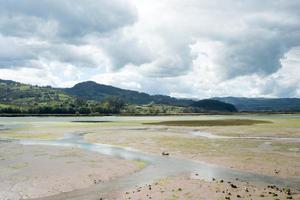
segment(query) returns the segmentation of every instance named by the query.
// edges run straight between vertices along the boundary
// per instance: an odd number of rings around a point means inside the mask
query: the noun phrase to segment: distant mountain
[[[67,88],[63,89],[65,93],[87,100],[103,101],[105,98],[114,96],[120,98],[127,103],[140,105],[152,103],[159,104],[171,105],[182,106],[187,106],[193,103],[193,100],[183,99],[179,99],[168,96],[160,95],[150,95],[145,93],[129,90],[122,89],[115,87],[107,85],[99,84],[95,82],[91,81],[83,82],[77,84],[71,88]]]
[[[212,98],[215,100],[218,100],[223,102],[232,104],[240,111],[250,111],[257,112],[255,111],[266,112],[300,112],[300,99],[298,98],[253,98],[233,97],[220,97],[216,98]]]
[[[196,107],[204,111],[210,111],[227,112],[235,112],[239,111],[235,108],[235,106],[229,103],[225,103],[217,100],[207,99],[203,100],[202,100],[192,103],[194,104],[191,104],[192,107]]]
[[[150,113],[154,110],[153,103],[159,108],[159,112],[167,110],[180,110],[184,113],[193,112],[209,112],[213,111],[220,112],[234,112],[239,111],[262,112],[300,112],[300,99],[296,98],[275,98],[271,99],[265,98],[250,98],[228,97],[218,97],[206,100],[197,101],[188,99],[179,99],[168,96],[160,95],[150,95],[145,93],[123,89],[90,81],[79,83],[70,88],[55,88],[48,86],[44,87],[25,84],[9,80],[0,80],[0,113],[32,113],[41,114],[45,113],[66,114],[73,114],[77,113],[82,114],[117,113],[123,109],[124,113],[139,113],[141,109]],[[126,103],[127,107],[121,107]]]

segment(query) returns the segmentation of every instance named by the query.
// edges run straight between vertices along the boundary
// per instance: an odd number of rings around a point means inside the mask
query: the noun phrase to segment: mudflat
[[[89,187],[96,184],[101,184],[101,182],[111,180],[111,179],[135,172],[139,167],[133,162],[110,157],[96,153],[82,150],[77,148],[69,147],[64,147],[34,146],[25,146],[9,142],[1,142],[0,151],[0,200],[7,200],[28,199],[48,196],[77,189]]]
[[[75,199],[76,195],[88,199],[154,199],[213,199],[284,199],[288,198],[299,199],[300,177],[300,115],[239,115],[227,116],[217,115],[203,116],[194,116],[129,117],[83,117],[15,118],[1,118],[0,123],[2,127],[0,134],[1,141],[0,154],[0,199],[30,199],[40,197],[49,197],[46,199]],[[204,162],[206,171],[209,172],[209,163],[226,170],[216,171],[212,168],[208,179],[195,167],[190,170],[181,170],[185,159],[189,162]],[[245,175],[243,180],[235,180],[235,176],[230,174],[232,170]],[[224,172],[229,179],[214,178],[215,172],[219,175]],[[167,165],[168,160],[173,160],[181,166]],[[252,173],[254,177],[261,178],[249,181]],[[268,184],[260,180],[269,180],[273,184]],[[282,180],[281,184],[276,185],[276,180]],[[234,189],[228,182],[238,187]],[[290,183],[287,188],[283,183]],[[144,178],[140,182],[137,178]]]

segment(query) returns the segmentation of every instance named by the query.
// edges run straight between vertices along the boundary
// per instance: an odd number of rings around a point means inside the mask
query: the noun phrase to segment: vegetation
[[[201,100],[196,102],[190,105],[196,109],[199,109],[199,111],[215,111],[232,112],[237,112],[237,110],[234,105],[227,103],[222,102],[217,100],[212,100],[208,99],[204,100]]]
[[[300,112],[300,99],[298,98],[250,98],[228,97],[224,97],[222,98],[215,98],[213,99],[232,104],[240,111],[255,112]]]
[[[178,99],[167,96],[157,95],[151,95],[104,85],[96,83],[91,81],[80,83],[71,88],[53,88],[49,86],[42,87],[19,83],[12,81],[0,80],[0,114],[27,114],[46,115],[50,114],[59,115],[95,115],[118,114],[120,113],[132,115],[150,115],[169,114],[192,113],[216,111],[217,112],[226,112],[231,111],[229,105],[221,102],[207,100],[211,102],[209,105],[200,105],[198,101],[196,103],[192,100]]]
[[[113,96],[117,97],[121,99],[127,104],[132,104],[143,105],[152,103],[156,104],[160,104],[178,106],[186,106],[190,105],[194,101],[185,99],[178,99],[167,96],[161,95],[151,95],[144,93],[139,92],[130,90],[126,90],[106,85],[96,83],[92,81],[88,81],[86,82],[79,83],[74,86],[75,87],[63,89],[66,93],[80,98],[88,100],[101,101],[108,97]]]
[[[61,90],[50,87],[42,87],[23,84],[12,81],[8,81],[0,80],[0,113],[3,114],[102,114],[119,113],[124,104],[122,100],[116,97],[106,97],[102,102],[90,101],[84,100],[67,94]]]
[[[282,111],[295,112],[300,110],[300,99],[260,99],[238,98],[233,97],[209,99],[197,101],[185,99],[177,99],[172,97],[160,95],[151,95],[134,91],[122,89],[89,81],[80,83],[71,88],[53,88],[49,86],[43,87],[24,84],[8,80],[0,80],[0,114],[27,114],[46,115],[50,114],[59,115],[99,115],[116,114],[141,115],[166,115],[190,113],[230,113],[240,111]]]
[[[153,125],[157,125],[176,126],[235,126],[252,125],[264,123],[273,123],[269,121],[260,120],[240,119],[222,119],[220,120],[195,120],[175,121],[166,121],[150,123],[144,123],[146,124]]]
[[[149,104],[147,105],[126,105],[124,108],[123,113],[139,115],[152,115],[167,114],[171,115],[174,114],[185,113],[185,107],[174,106],[158,104]]]

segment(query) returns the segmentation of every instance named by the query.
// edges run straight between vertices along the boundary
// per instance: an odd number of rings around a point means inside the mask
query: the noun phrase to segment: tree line
[[[44,105],[38,104],[28,107],[25,106],[7,105],[0,107],[0,114],[73,114],[71,115],[78,114],[88,115],[91,114],[116,114],[120,113],[125,104],[120,98],[116,97],[109,97],[100,103],[96,102],[88,102],[80,99],[76,99],[76,101],[68,103],[60,104],[46,104]]]

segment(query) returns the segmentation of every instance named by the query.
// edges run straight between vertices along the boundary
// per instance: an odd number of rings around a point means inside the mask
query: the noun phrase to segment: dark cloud
[[[82,74],[85,79],[94,76],[109,83],[136,87],[141,90],[145,88],[153,93],[159,92],[176,94],[183,96],[188,93],[194,96],[201,95],[208,97],[217,93],[224,95],[249,93],[253,96],[260,94],[268,96],[279,95],[295,96],[299,94],[299,78],[293,78],[297,73],[288,71],[297,69],[299,61],[295,65],[288,62],[282,63],[288,53],[300,47],[300,1],[272,0],[246,0],[242,1],[230,0],[163,0],[159,1],[139,0],[66,0],[57,1],[45,0],[0,0],[0,47],[0,70],[5,68],[8,75],[13,68],[39,68],[43,70],[50,69],[47,77],[54,79],[61,79],[61,74],[52,74],[52,69],[66,68],[66,74],[75,69],[79,78]],[[293,56],[299,58],[299,54],[293,52]],[[133,73],[137,80],[132,80]]]
[[[0,31],[3,35],[20,36],[61,37],[65,39],[69,39],[81,37],[87,34],[108,32],[133,23],[136,21],[136,15],[134,7],[130,5],[127,1],[121,0],[112,0],[108,1],[104,0],[63,0],[59,1],[45,0],[29,0],[25,1],[13,0],[8,1],[4,0],[0,0]]]
[[[30,0],[24,1],[12,0],[10,1],[0,0],[0,43],[1,47],[5,47],[0,50],[0,68],[9,68],[34,67],[31,61],[37,61],[42,62],[46,60],[50,62],[61,62],[67,64],[71,64],[77,67],[98,67],[101,59],[100,47],[95,46],[93,43],[89,44],[84,39],[89,35],[99,35],[111,34],[121,28],[133,24],[137,19],[135,7],[125,0],[87,0],[83,1],[79,0],[63,0],[59,1],[43,0]]]

